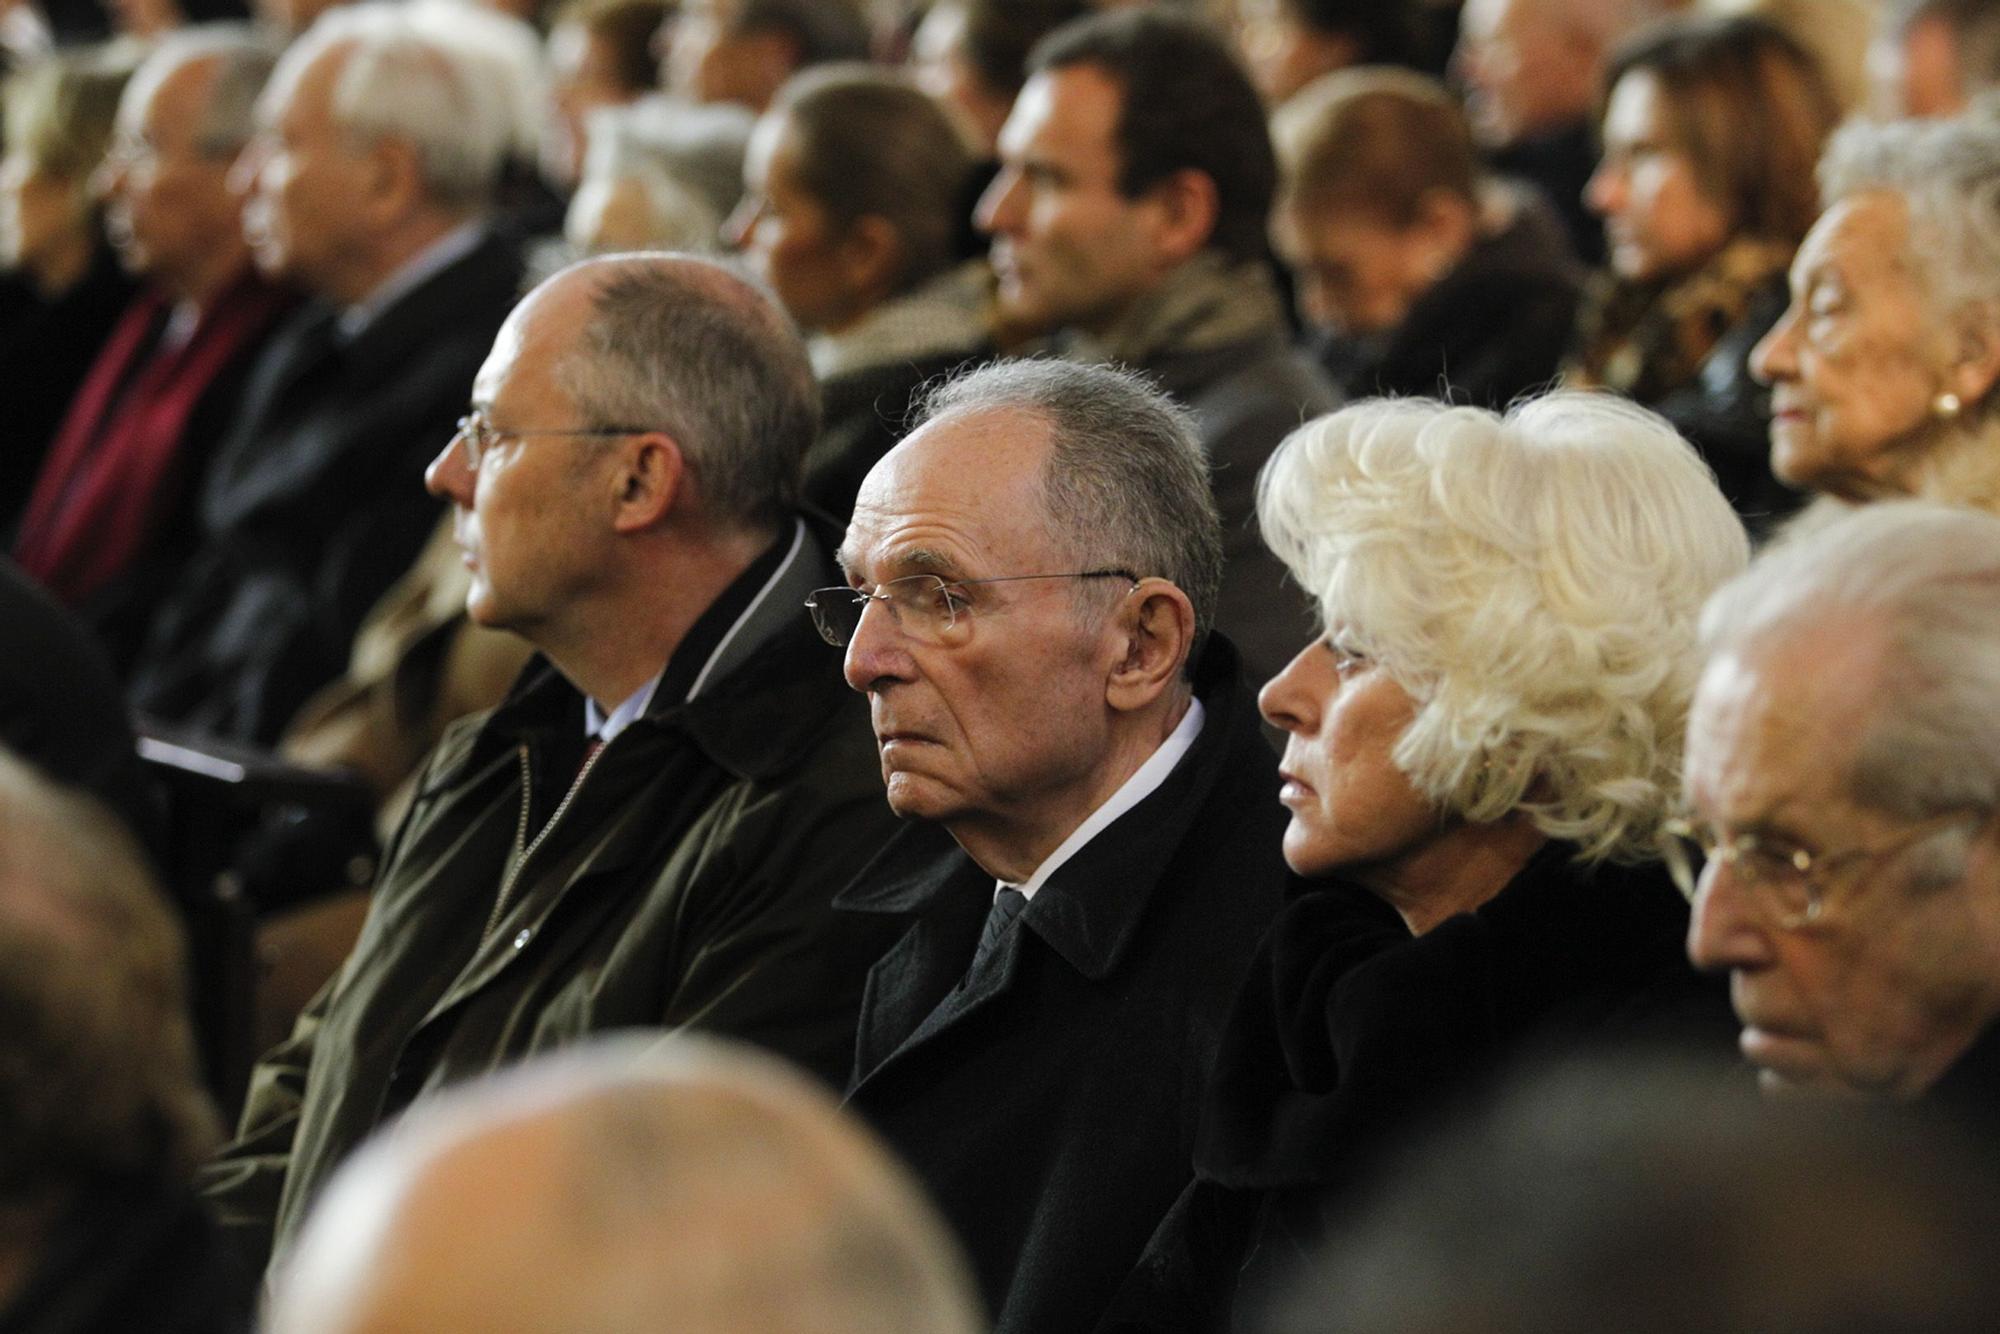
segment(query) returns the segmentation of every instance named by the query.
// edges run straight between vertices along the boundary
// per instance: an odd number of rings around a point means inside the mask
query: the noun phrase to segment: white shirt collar
[[[1191,747],[1203,726],[1204,708],[1198,699],[1192,699],[1186,713],[1172,733],[1134,773],[1045,859],[1026,882],[1016,885],[996,881],[995,896],[1003,889],[1016,888],[1030,901],[1056,870],[1116,820],[1155,791],[1163,783]]]
[[[730,650],[739,634],[800,555],[805,543],[806,530],[803,521],[795,520],[791,543],[784,558],[719,640],[688,690],[688,699],[696,697],[709,682],[717,665]],[[667,668],[664,664],[660,672],[617,706],[607,717],[593,697],[585,697],[585,736],[608,743],[645,713],[664,678]]]
[[[390,305],[433,275],[470,253],[485,236],[484,221],[474,219],[448,232],[412,257],[360,301],[343,309],[337,319],[337,331],[342,341],[351,341],[361,335]]]

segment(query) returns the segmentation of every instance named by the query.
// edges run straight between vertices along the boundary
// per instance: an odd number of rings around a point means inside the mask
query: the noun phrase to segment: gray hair
[[[271,1329],[287,1334],[317,1328],[356,1286],[349,1256],[373,1253],[449,1153],[475,1168],[507,1149],[507,1133],[538,1125],[556,1133],[555,1199],[532,1193],[519,1208],[546,1231],[547,1290],[536,1313],[563,1318],[569,1328],[603,1331],[682,1330],[695,1334],[754,1329],[780,1334],[864,1334],[887,1329],[972,1334],[983,1327],[968,1268],[947,1230],[908,1171],[822,1089],[780,1062],[744,1045],[678,1034],[660,1040],[601,1038],[432,1099],[367,1147],[335,1179],[275,1281]]]
[[[1702,645],[1711,656],[1743,650],[1843,612],[1879,630],[1884,649],[1876,708],[1858,742],[1850,786],[1854,800],[1899,818],[1920,819],[1956,810],[2000,808],[2000,517],[1923,501],[1904,500],[1874,503],[1767,551],[1743,576],[1719,590],[1702,615]]]
[[[1222,531],[1194,416],[1139,375],[1106,367],[1040,359],[989,364],[937,385],[924,396],[917,425],[953,415],[1008,411],[1024,413],[1047,423],[1052,439],[1041,482],[1052,535],[1076,561],[1094,567],[1121,566],[1142,577],[1163,577],[1183,590],[1194,607],[1196,634],[1188,671],[1213,625],[1223,566]]]
[[[288,98],[306,67],[331,51],[343,52],[343,62],[335,80],[329,111],[336,124],[364,143],[394,137],[415,148],[426,189],[441,207],[472,210],[490,203],[515,134],[514,108],[494,75],[491,60],[446,41],[437,24],[415,18],[408,7],[385,0],[366,0],[328,10],[283,54],[264,94],[265,118]]]
[[[718,245],[721,223],[739,203],[742,192],[742,166],[747,143],[756,115],[734,104],[692,104],[651,96],[629,104],[599,108],[590,114],[585,173],[603,179],[656,173],[671,179],[714,215],[715,222],[705,243],[710,249]]]
[[[2000,85],[2000,7],[1991,0],[1890,0],[1881,13],[1879,30],[1901,38],[1917,23],[1928,20],[1938,20],[1950,27],[1956,46],[1963,93],[1969,96]]]
[[[1971,305],[2000,315],[2000,122],[1970,117],[1948,120],[1849,123],[1832,137],[1818,167],[1823,203],[1829,207],[1849,195],[1872,190],[1890,191],[1904,200],[1910,219],[1903,257],[1921,287],[1934,315],[1942,321]]]
[[[217,1142],[220,1125],[199,1079],[186,995],[185,954],[177,923],[130,834],[110,813],[83,795],[56,786],[10,753],[0,749],[0,1203],[17,1202],[111,1178],[184,1183]]]
[[[195,127],[194,144],[204,155],[221,156],[239,151],[255,133],[257,100],[279,59],[279,47],[265,32],[247,23],[216,22],[175,30],[165,36],[142,63],[124,93],[128,101],[148,96],[168,76],[189,64],[214,61],[214,70],[205,105]]]
[[[591,320],[554,373],[585,418],[595,425],[656,427],[674,436],[696,480],[707,514],[718,521],[754,528],[772,527],[798,503],[802,458],[820,428],[820,395],[803,343],[789,320],[769,298],[725,266],[693,256],[661,253],[583,261],[600,273]]]

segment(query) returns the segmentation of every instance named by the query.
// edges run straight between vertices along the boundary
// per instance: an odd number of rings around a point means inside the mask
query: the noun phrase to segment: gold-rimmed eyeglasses
[[[476,411],[458,419],[452,442],[464,449],[466,465],[473,471],[479,470],[487,453],[502,441],[508,439],[543,437],[594,437],[605,438],[643,433],[651,428],[628,427],[501,429],[494,426]]]
[[[1948,830],[1986,818],[1987,812],[1961,809],[1918,822],[1882,845],[1825,852],[1814,850],[1776,834],[1748,832],[1727,833],[1710,822],[1677,817],[1664,823],[1664,859],[1677,887],[1691,899],[1714,867],[1728,866],[1736,882],[1782,930],[1795,930],[1823,920],[1829,886],[1838,882],[1840,872],[1893,858]]]
[[[1009,576],[950,581],[936,575],[918,574],[883,582],[872,592],[854,587],[833,587],[814,590],[804,602],[819,633],[831,646],[843,648],[851,641],[870,602],[882,602],[903,634],[921,642],[935,644],[961,625],[970,602],[965,591],[973,586],[1034,580],[1120,578],[1137,588],[1141,578],[1124,568]]]

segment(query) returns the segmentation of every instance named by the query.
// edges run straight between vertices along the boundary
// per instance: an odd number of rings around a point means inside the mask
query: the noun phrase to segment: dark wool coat
[[[896,922],[904,934],[869,976],[850,1101],[912,1166],[965,1244],[998,1330],[1054,1334],[1091,1329],[1191,1174],[1190,1157],[1223,1018],[1288,876],[1279,851],[1286,816],[1276,800],[1276,768],[1226,642],[1215,640],[1196,682],[1207,716],[1196,742],[1164,783],[1056,871],[976,973],[967,974],[996,883],[936,829],[912,826],[838,901],[844,909]]]
[[[1572,845],[1547,844],[1495,898],[1412,938],[1398,915],[1359,885],[1314,883],[1292,897],[1260,948],[1216,1065],[1215,1093],[1195,1161],[1200,1183],[1178,1207],[1120,1301],[1119,1330],[1205,1330],[1239,1326],[1273,1281],[1284,1281],[1390,1152],[1442,1122],[1510,1063],[1530,1054],[1564,1054],[1598,1043],[1673,1041],[1727,1062],[1735,1031],[1724,985],[1693,972],[1684,954],[1688,907],[1657,866],[1579,868]],[[1227,1314],[1239,1290],[1238,1325]]]
[[[349,343],[338,342],[331,307],[313,302],[274,335],[250,375],[240,413],[217,451],[201,495],[202,539],[171,598],[158,611],[132,680],[132,700],[139,711],[239,741],[271,744],[311,692],[343,671],[354,635],[373,602],[410,566],[437,521],[440,505],[424,491],[423,469],[448,441],[469,400],[472,380],[517,293],[521,269],[516,243],[490,234],[477,247],[398,297]]]
[[[285,1242],[338,1162],[381,1122],[425,1094],[593,1032],[633,1027],[693,1028],[758,1043],[837,1082],[845,1076],[864,977],[890,937],[831,909],[831,899],[893,832],[866,703],[843,683],[837,654],[818,637],[801,605],[808,591],[839,580],[823,548],[806,538],[799,558],[749,569],[688,637],[722,643],[708,686],[683,701],[663,687],[650,708],[580,771],[585,744],[582,695],[539,659],[497,711],[455,724],[426,764],[412,808],[391,844],[363,932],[347,964],[255,1072],[239,1137],[204,1174],[210,1200],[252,1251]],[[733,637],[713,623],[722,608],[725,624],[767,577],[774,579]]]

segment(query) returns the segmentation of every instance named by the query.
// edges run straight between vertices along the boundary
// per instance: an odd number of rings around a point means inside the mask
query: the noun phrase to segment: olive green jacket
[[[837,1082],[852,1062],[854,1025],[867,969],[889,942],[831,911],[830,902],[898,825],[887,807],[865,701],[844,686],[838,654],[818,638],[801,603],[810,588],[839,582],[822,548],[800,526],[796,544],[720,647],[691,699],[656,704],[586,762],[582,696],[546,663],[534,661],[498,710],[454,724],[424,767],[414,802],[390,847],[367,922],[351,958],[254,1073],[239,1135],[204,1172],[203,1191],[254,1260],[285,1244],[337,1164],[384,1120],[427,1093],[593,1032],[631,1027],[694,1028],[757,1042]]]

